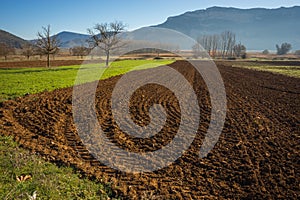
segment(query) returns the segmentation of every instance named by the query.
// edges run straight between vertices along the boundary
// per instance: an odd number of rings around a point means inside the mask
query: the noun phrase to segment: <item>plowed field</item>
[[[42,155],[46,158],[55,162],[73,166],[89,176],[95,177],[101,180],[112,182],[115,189],[123,198],[150,199],[296,199],[300,197],[300,83],[299,79],[271,73],[231,67],[229,62],[222,62],[216,63],[224,81],[227,97],[227,112],[225,124],[221,135],[217,143],[207,157],[199,159],[199,150],[210,121],[210,113],[211,105],[208,91],[201,76],[195,72],[188,62],[178,61],[169,65],[183,74],[185,78],[191,82],[198,97],[201,116],[200,123],[196,137],[189,149],[175,162],[167,167],[153,172],[139,174],[125,173],[109,168],[96,160],[87,150],[78,136],[72,117],[72,88],[62,89],[19,98],[14,101],[7,101],[2,103],[0,109],[0,135],[13,135],[15,139],[25,147]],[[167,123],[159,134],[147,139],[134,138],[122,132],[112,117],[110,102],[113,89],[120,76],[100,81],[96,94],[96,103],[97,117],[102,128],[111,141],[128,151],[141,152],[154,151],[169,143],[176,133],[180,117],[180,108],[174,94],[165,88],[152,83],[138,89],[131,98],[130,107],[132,118],[139,122],[147,124],[149,107],[155,103],[160,103],[165,107],[167,115]]]

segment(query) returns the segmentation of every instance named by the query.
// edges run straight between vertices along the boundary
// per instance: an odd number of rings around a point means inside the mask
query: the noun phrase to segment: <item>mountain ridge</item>
[[[175,16],[168,17],[166,21],[153,27],[169,28],[183,33],[195,39],[201,35],[212,34],[219,34],[224,31],[229,30],[236,33],[237,39],[246,45],[250,49],[275,49],[276,44],[284,42],[290,42],[296,48],[300,49],[300,39],[298,36],[300,33],[300,6],[284,7],[270,9],[266,8],[256,8],[244,9],[229,7],[221,7],[215,6],[209,8],[198,10],[185,12],[185,13]]]
[[[86,42],[89,37],[90,39],[90,36],[86,34],[77,33],[68,31],[63,31],[56,34],[57,40],[58,38],[61,43],[61,46],[64,48],[71,48],[75,46],[88,46],[87,42]]]
[[[300,6],[273,8],[253,8],[245,9],[230,7],[213,6],[205,9],[190,11],[174,16],[168,17],[166,21],[160,24],[147,27],[143,27],[132,31],[123,33],[122,37],[127,39],[138,40],[142,38],[147,38],[150,33],[152,38],[157,38],[159,41],[162,37],[159,32],[153,34],[153,30],[149,31],[151,27],[166,28],[180,32],[189,36],[194,39],[202,35],[219,34],[224,31],[229,30],[236,34],[237,42],[241,42],[246,46],[248,50],[265,50],[263,49],[275,50],[275,45],[285,42],[291,43],[294,50],[300,49]],[[90,36],[87,34],[78,33],[69,31],[62,31],[56,34],[57,38],[60,40],[62,48],[70,48],[76,46],[88,46],[86,41]],[[20,48],[28,41],[5,31],[0,30],[0,42],[8,43],[11,47]],[[177,38],[170,38],[173,42]]]
[[[16,48],[21,48],[25,45],[28,44],[28,41],[25,40],[20,37],[17,36],[4,30],[1,30],[0,28],[0,43],[3,43],[9,46],[9,47]]]

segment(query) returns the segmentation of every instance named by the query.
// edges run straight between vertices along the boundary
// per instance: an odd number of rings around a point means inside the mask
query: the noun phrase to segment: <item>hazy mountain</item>
[[[129,32],[125,32],[121,34],[121,38],[128,40],[134,40],[151,43],[155,43],[155,44],[159,43],[178,44],[178,47],[182,49],[190,48],[193,44],[192,40],[191,42],[190,40],[187,44],[182,33],[177,33],[174,31],[161,28],[145,27]],[[80,34],[72,32],[68,32],[64,31],[57,34],[56,35],[59,40],[60,40],[61,44],[60,48],[68,48],[76,46],[88,46],[87,40],[88,40],[90,36],[86,34]],[[145,44],[147,43],[142,43]]]
[[[61,43],[61,47],[64,48],[68,48],[76,46],[88,46],[87,41],[87,39],[91,36],[84,34],[82,34],[71,32],[64,31],[57,34],[56,35],[58,39],[59,39]]]
[[[84,46],[88,47],[87,39],[90,37],[89,35],[72,32],[67,31],[63,31],[55,35],[60,42],[60,48],[71,48],[77,46]],[[34,44],[37,40],[35,38],[34,40],[30,40],[30,42]]]
[[[177,31],[172,30],[163,28],[151,27],[144,27],[133,31],[124,33],[122,36],[123,38],[132,42],[139,43],[138,47],[139,46],[145,45],[149,47],[160,48],[164,48],[168,50],[183,49],[191,49],[191,48],[194,44],[195,43],[193,39]]]
[[[284,42],[288,42],[292,44],[294,50],[296,49],[300,49],[300,5],[288,8],[266,9],[262,8],[244,9],[231,8],[217,7],[213,7],[202,10],[198,10],[182,14],[177,16],[170,17],[163,23],[153,27],[162,27],[176,30],[188,35],[196,39],[198,36],[206,34],[217,34],[229,29],[236,34],[238,40],[245,44],[248,49],[256,50],[269,49],[275,49],[275,45]]]
[[[16,48],[20,48],[26,44],[27,43],[28,43],[27,41],[23,39],[8,32],[1,30],[0,31],[0,43],[4,43],[11,47]]]

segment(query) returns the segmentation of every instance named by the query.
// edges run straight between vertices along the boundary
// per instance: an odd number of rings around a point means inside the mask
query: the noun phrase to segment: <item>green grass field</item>
[[[36,192],[36,199],[105,199],[112,198],[114,194],[109,184],[96,183],[96,181],[92,181],[86,178],[81,178],[80,174],[74,172],[72,168],[62,166],[58,167],[51,163],[45,161],[36,155],[32,155],[30,152],[20,148],[17,143],[13,141],[10,137],[0,136],[0,143],[0,199],[30,199],[34,192]],[[22,176],[25,177],[25,176],[29,177],[26,181],[24,178],[22,182]]]
[[[83,75],[81,78],[82,83],[87,82],[98,80],[100,77],[97,77],[93,69],[97,68],[100,70],[104,70],[104,73],[101,79],[103,79],[125,73],[138,66],[138,69],[142,69],[154,67],[161,65],[165,65],[174,62],[174,60],[125,60],[123,61],[118,61],[111,63],[109,68],[105,68],[103,64],[91,64],[81,65],[65,66],[50,68],[22,68],[16,69],[14,68],[0,69],[0,101],[11,99],[29,94],[38,93],[44,91],[51,91],[59,88],[63,88],[73,86],[78,70],[80,69],[84,71]]]
[[[239,65],[233,65],[233,67],[239,67],[246,68],[254,70],[265,71],[269,71],[269,72],[281,74],[292,77],[300,78],[300,66],[285,66],[267,65],[252,65],[243,64]]]
[[[27,150],[21,148],[13,141],[11,137],[0,136],[0,199],[30,199],[36,191],[36,199],[114,199],[115,195],[109,184],[110,183],[102,183],[83,178],[70,167],[61,166],[59,167],[51,163],[45,161],[37,155],[34,155]],[[9,69],[0,69],[0,101],[11,99],[28,94],[38,93],[46,90],[50,91],[55,89],[73,86],[78,71],[80,67],[78,64],[73,66],[66,66],[51,68],[31,68]],[[126,73],[134,68],[135,70],[150,68],[171,63],[174,61],[168,60],[151,61],[147,60],[125,60],[111,63],[108,69],[95,64],[82,65],[83,75],[79,81],[86,82],[93,81],[99,79],[95,74],[93,69],[97,67],[105,72],[101,78],[102,79]],[[26,175],[31,177],[27,180],[23,181],[17,181]]]

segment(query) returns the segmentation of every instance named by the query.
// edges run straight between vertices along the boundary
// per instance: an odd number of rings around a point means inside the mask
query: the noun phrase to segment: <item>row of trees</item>
[[[5,59],[6,60],[8,55],[13,54],[15,54],[15,49],[11,47],[4,43],[0,43],[0,56],[3,56]]]
[[[283,43],[279,46],[280,45],[276,44],[277,55],[284,55],[288,53],[292,48],[292,45],[288,43],[284,42],[286,43]],[[265,55],[269,54],[269,52],[266,48],[263,52],[262,50],[262,54],[266,54]],[[300,50],[296,50],[294,54],[296,55],[300,55]]]
[[[30,59],[30,57],[38,55],[41,56],[46,54],[45,51],[46,48],[42,49],[38,48],[39,47],[33,44],[27,44],[22,47],[22,55],[23,55],[28,59]],[[86,47],[82,46],[76,46],[74,47],[69,49],[70,56],[71,55],[75,56],[79,56],[82,58],[90,53],[91,49],[91,48]],[[1,51],[5,51],[6,53],[5,55],[14,54],[15,52],[16,51],[12,48],[8,48],[7,44],[3,49],[1,46],[4,44],[0,44],[0,50]],[[54,55],[58,53],[59,51],[59,46],[56,47],[55,50],[49,51],[49,55]],[[0,52],[0,55],[4,55]]]
[[[120,33],[125,30],[125,25],[121,22],[115,21],[117,22],[97,24],[92,28],[87,30],[91,37],[88,41],[90,47],[89,48],[82,46],[75,47],[70,49],[70,53],[73,55],[84,57],[82,56],[88,55],[93,48],[97,47],[105,53],[106,57],[106,66],[108,66],[109,58],[111,52],[125,45],[119,36]],[[50,56],[58,53],[61,44],[59,40],[55,35],[51,36],[51,29],[49,24],[47,27],[42,27],[42,31],[37,33],[37,41],[33,44],[26,44],[23,48],[23,55],[29,58],[34,55],[46,55],[47,59],[47,67],[50,67]],[[6,60],[8,55],[14,53],[14,49],[10,47],[5,44],[0,44],[0,56],[4,56]]]
[[[38,38],[35,44],[31,44],[29,43],[25,44],[22,48],[22,54],[29,59],[31,55],[32,56],[37,55],[43,56],[41,55],[46,55],[47,57],[47,66],[50,66],[50,55],[58,54],[60,43],[56,36],[51,36],[50,33],[50,25],[46,26],[48,27],[43,27],[42,31],[37,33]],[[5,44],[0,44],[0,56],[4,56],[6,61],[8,55],[11,54],[15,54],[15,49]]]
[[[220,34],[208,35],[204,35],[200,37],[197,39],[197,43],[192,47],[194,57],[201,57],[203,53],[202,49],[201,51],[201,46],[207,51],[210,56],[214,57],[219,56],[223,58],[228,57],[246,57],[246,47],[240,43],[236,44],[236,37],[234,33],[230,31],[225,31]]]
[[[70,54],[74,56],[81,56],[79,57],[83,58],[83,56],[87,56],[91,51],[93,49],[83,46],[76,46],[74,47],[69,49]]]
[[[125,30],[125,25],[121,22],[115,21],[117,22],[97,24],[92,28],[88,29],[88,33],[90,34],[90,38],[88,41],[89,47],[80,46],[74,47],[69,50],[71,55],[84,57],[89,54],[93,48],[98,47],[106,56],[106,64],[108,67],[108,63],[111,52],[126,45],[126,43],[118,35]],[[218,56],[223,58],[228,57],[237,57],[246,58],[246,47],[240,43],[236,43],[236,37],[234,33],[230,31],[225,31],[220,34],[208,35],[204,35],[198,38],[196,44],[192,46],[194,58],[205,56],[205,51],[209,53],[210,56],[214,57]],[[46,27],[42,27],[42,31],[37,33],[38,37],[35,44],[28,44],[23,47],[23,55],[29,58],[34,55],[46,55],[47,59],[47,66],[50,67],[50,55],[54,55],[58,53],[61,44],[59,40],[55,35],[51,36],[50,24]],[[16,50],[0,42],[0,56],[4,56],[5,60],[9,54],[14,54]],[[291,48],[291,44],[287,43],[284,43],[280,45],[282,46],[276,45],[277,53],[279,55],[283,55],[289,52]],[[269,54],[268,50],[264,50],[262,54]],[[162,44],[158,44],[159,47]],[[169,47],[172,49],[175,47]],[[157,52],[157,53],[159,57],[159,52]]]
[[[73,55],[81,56],[87,55],[93,48],[97,47],[105,53],[106,57],[106,66],[108,66],[109,58],[111,51],[119,48],[125,44],[121,42],[119,35],[125,29],[125,25],[121,22],[116,21],[116,22],[97,24],[92,28],[88,29],[88,33],[89,33],[91,37],[88,41],[90,45],[90,48],[83,47],[83,46],[70,49]],[[43,27],[43,31],[38,33],[38,37],[37,41],[36,46],[39,52],[43,54],[47,55],[47,66],[50,67],[50,55],[57,53],[59,49],[60,43],[56,36],[50,36],[50,25],[47,27]]]

